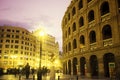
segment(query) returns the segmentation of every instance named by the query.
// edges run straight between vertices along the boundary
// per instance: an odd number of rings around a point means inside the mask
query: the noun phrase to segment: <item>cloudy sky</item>
[[[50,34],[56,38],[56,41],[58,41],[60,46],[60,51],[62,48],[62,37],[61,22],[65,12],[67,8],[71,1],[72,0],[0,0],[0,25],[10,25],[23,27],[30,31],[30,32],[35,30],[41,27],[44,27],[47,33]]]

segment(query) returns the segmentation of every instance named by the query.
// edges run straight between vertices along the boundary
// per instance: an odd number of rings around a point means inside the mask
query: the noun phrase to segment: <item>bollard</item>
[[[60,76],[58,76],[58,80],[60,80]]]
[[[78,76],[76,76],[76,80],[78,80]]]

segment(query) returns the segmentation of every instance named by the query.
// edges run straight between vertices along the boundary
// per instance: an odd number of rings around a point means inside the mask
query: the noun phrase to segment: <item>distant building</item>
[[[62,21],[62,25],[63,45],[63,70],[64,74],[73,75],[77,75],[89,77],[114,77],[116,72],[117,72],[120,67],[120,0],[72,0],[65,13]]]
[[[6,68],[4,69],[13,68],[17,68],[25,66],[26,63],[29,63],[31,67],[32,69],[32,67],[37,68],[39,67],[40,53],[40,42],[39,37],[37,37],[32,33],[25,29],[20,27],[6,26],[0,26],[0,68]],[[52,67],[52,64],[50,62],[51,58],[59,55],[56,54],[59,54],[59,47],[58,43],[55,42],[55,37],[51,36],[52,35],[47,34],[47,36],[44,40],[43,42],[42,53],[42,66],[47,66],[47,67],[51,66],[49,65],[50,63]]]

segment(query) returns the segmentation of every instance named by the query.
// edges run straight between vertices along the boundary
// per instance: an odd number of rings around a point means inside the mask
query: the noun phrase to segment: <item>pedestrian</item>
[[[26,79],[28,79],[30,74],[30,66],[28,62],[25,67],[25,69]]]
[[[35,70],[34,69],[33,67],[31,70],[32,75],[33,75]]]
[[[17,71],[16,67],[14,70],[14,74],[16,78]]]

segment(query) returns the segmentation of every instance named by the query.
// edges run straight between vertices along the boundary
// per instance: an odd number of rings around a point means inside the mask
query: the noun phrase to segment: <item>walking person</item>
[[[28,62],[25,67],[25,69],[26,79],[28,79],[30,74],[30,66]]]

